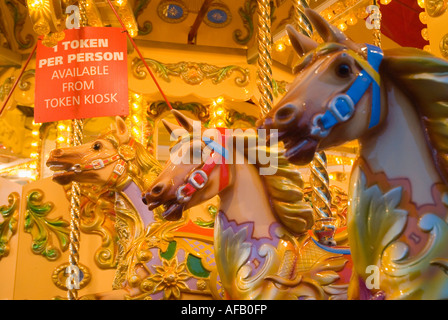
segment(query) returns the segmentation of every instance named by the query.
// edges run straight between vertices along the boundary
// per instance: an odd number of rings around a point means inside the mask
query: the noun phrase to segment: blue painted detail
[[[333,247],[331,247],[323,245],[317,241],[313,238],[311,238],[316,245],[320,248],[328,252],[338,254],[350,255],[351,254],[350,249],[345,249]]]
[[[183,15],[184,13],[183,8],[178,5],[174,4],[170,4],[167,6],[166,13],[166,17],[175,20],[180,19]]]
[[[203,140],[205,144],[218,153],[226,159],[228,159],[228,150],[213,140],[208,137],[203,137],[202,140]]]
[[[224,23],[226,22],[228,18],[227,14],[224,10],[218,9],[212,9],[207,13],[207,17],[210,22],[218,24]]]

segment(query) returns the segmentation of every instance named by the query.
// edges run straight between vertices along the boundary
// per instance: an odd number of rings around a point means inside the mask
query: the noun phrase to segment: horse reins
[[[346,53],[353,57],[362,68],[360,73],[346,93],[338,94],[332,98],[328,105],[328,110],[323,114],[316,115],[313,119],[313,125],[311,130],[311,134],[321,137],[326,137],[332,127],[339,123],[345,122],[351,118],[354,113],[355,106],[366,92],[368,88],[372,85],[372,99],[371,112],[369,124],[369,129],[375,126],[379,123],[381,112],[380,79],[378,71],[383,57],[383,53],[381,49],[370,44],[366,44],[367,52],[367,61],[361,57],[355,52],[347,49]]]
[[[176,195],[178,203],[187,203],[195,192],[204,188],[208,181],[211,173],[221,157],[220,177],[219,184],[219,191],[223,190],[229,183],[229,170],[228,166],[225,162],[225,157],[219,153],[212,147],[212,151],[210,155],[201,167],[194,170],[187,178],[187,182],[179,187],[176,191]],[[225,141],[226,137],[224,128],[215,128],[220,131],[222,139],[220,147],[225,148]],[[211,140],[209,142],[205,141],[208,146],[212,145]]]

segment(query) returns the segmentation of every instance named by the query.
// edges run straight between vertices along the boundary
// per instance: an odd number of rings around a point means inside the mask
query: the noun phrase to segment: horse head
[[[125,123],[121,117],[116,117],[116,122],[111,131],[91,142],[83,144],[79,146],[59,148],[52,150],[46,164],[54,172],[53,176],[53,180],[58,183],[64,185],[74,181],[82,183],[93,183],[105,185],[115,186],[116,182],[125,176],[125,171],[138,171],[131,163],[136,159],[139,148],[144,148],[132,139]]]
[[[286,95],[279,102],[266,116],[262,127],[266,129],[274,129],[278,130],[279,139],[283,141],[287,150],[285,156],[292,162],[299,164],[306,164],[311,161],[316,151],[325,149],[360,137],[366,134],[370,128],[376,127],[383,121],[385,111],[381,109],[381,97],[378,71],[382,56],[381,50],[374,46],[358,44],[349,39],[346,35],[323,19],[320,15],[310,9],[306,9],[306,14],[324,41],[321,45],[304,35],[299,33],[291,26],[287,26],[287,31],[294,49],[302,58],[292,71],[297,75]]]
[[[176,144],[170,149],[170,159],[165,166],[163,170],[142,195],[143,202],[148,205],[149,210],[152,210],[159,206],[163,205],[165,208],[163,215],[166,220],[179,220],[182,216],[182,212],[207,200],[218,194],[219,190],[219,170],[214,169],[220,166],[214,166],[220,161],[216,161],[216,153],[212,154],[206,151],[207,146],[201,139],[202,133],[206,129],[201,126],[199,129],[199,136],[193,133],[195,123],[193,119],[187,117],[178,111],[172,110],[173,115],[181,126],[174,125],[162,119],[163,124],[170,134],[172,140],[177,140]]]

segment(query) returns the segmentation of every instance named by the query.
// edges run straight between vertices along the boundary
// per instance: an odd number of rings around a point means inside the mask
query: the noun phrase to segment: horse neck
[[[379,128],[377,133],[360,139],[361,148],[360,153],[362,161],[366,163],[375,178],[385,174],[388,181],[405,181],[409,183],[412,201],[418,206],[434,202],[432,191],[434,184],[440,183],[441,179],[435,167],[420,119],[414,107],[404,93],[392,84],[387,92],[388,114],[384,124]],[[376,181],[366,181],[371,183]]]
[[[231,166],[232,184],[222,191],[219,195],[221,199],[221,211],[225,216],[228,221],[232,221],[239,225],[249,225],[252,229],[252,237],[258,239],[264,237],[271,238],[270,229],[276,222],[263,182],[256,167],[250,164],[237,164]]]

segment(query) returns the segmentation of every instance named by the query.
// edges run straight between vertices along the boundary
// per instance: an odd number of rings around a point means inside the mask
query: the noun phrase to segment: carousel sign
[[[36,61],[35,122],[43,122],[120,115],[128,115],[127,54],[126,35],[118,28],[85,28],[66,30],[64,39],[52,48],[38,44]]]

